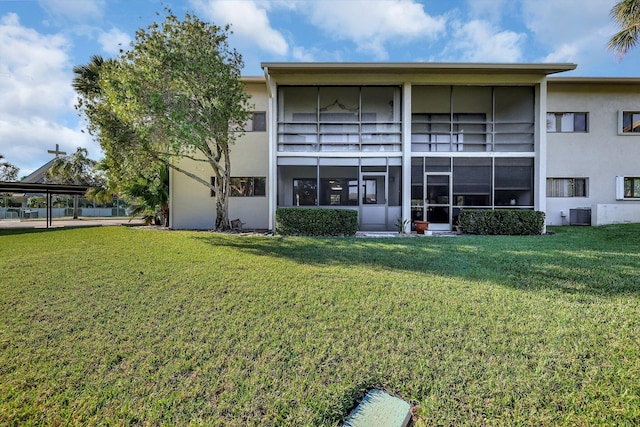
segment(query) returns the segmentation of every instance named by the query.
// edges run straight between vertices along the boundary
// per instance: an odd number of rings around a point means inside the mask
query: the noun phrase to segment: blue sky
[[[75,95],[70,85],[73,66],[87,63],[91,55],[116,56],[120,48],[127,48],[137,29],[161,20],[165,5],[180,17],[189,12],[218,25],[232,24],[231,43],[245,58],[244,75],[261,75],[260,63],[274,61],[417,62],[574,62],[579,68],[565,75],[639,77],[640,47],[621,59],[606,49],[607,40],[617,30],[608,13],[617,0],[183,0],[0,0],[0,153],[20,169],[20,175],[27,175],[52,157],[46,152],[57,144],[69,154],[79,146],[87,148],[91,158],[101,158],[99,145],[82,131],[84,124],[74,110]]]

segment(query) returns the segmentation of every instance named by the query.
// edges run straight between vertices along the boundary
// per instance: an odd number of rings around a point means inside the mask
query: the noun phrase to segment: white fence
[[[0,220],[11,220],[15,221],[33,219],[44,219],[47,215],[46,208],[26,208],[11,207],[7,208],[0,208]],[[78,216],[85,217],[125,217],[129,216],[128,212],[122,208],[85,208],[79,208]],[[73,216],[73,208],[52,208],[52,218],[56,218],[69,217]]]

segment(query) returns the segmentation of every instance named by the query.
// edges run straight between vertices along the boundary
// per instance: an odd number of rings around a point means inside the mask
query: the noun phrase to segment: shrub
[[[487,210],[464,210],[460,212],[458,224],[462,232],[468,234],[497,235],[537,235],[542,234],[544,227],[545,213],[540,211],[508,209],[509,210]]]
[[[276,211],[276,233],[283,235],[322,236],[350,236],[355,235],[358,227],[358,214],[356,210],[336,209],[302,208],[278,208]]]

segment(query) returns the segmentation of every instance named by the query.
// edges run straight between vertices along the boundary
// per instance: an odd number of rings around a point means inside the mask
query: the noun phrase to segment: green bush
[[[336,209],[302,208],[278,208],[276,211],[276,233],[283,235],[318,236],[350,236],[355,235],[358,227],[358,214],[356,210]]]
[[[537,235],[542,234],[544,227],[545,216],[544,212],[538,211],[509,209],[507,210],[494,210],[487,209],[483,210],[462,210],[459,216],[458,224],[462,233],[469,234],[494,235]]]

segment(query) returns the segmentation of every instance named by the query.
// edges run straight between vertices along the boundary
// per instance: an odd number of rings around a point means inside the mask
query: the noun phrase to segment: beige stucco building
[[[575,69],[575,64],[364,63],[264,63],[264,77],[244,78],[256,110],[244,136],[232,148],[232,196],[229,203],[229,218],[240,218],[246,228],[275,229],[275,211],[279,207],[343,208],[358,211],[360,230],[397,230],[397,223],[428,220],[432,230],[453,230],[462,208],[541,210],[547,213],[547,224],[592,223],[640,222],[640,139],[640,83],[640,79],[594,79],[555,77],[559,73]],[[215,204],[209,188],[173,171],[170,176],[172,229],[211,229],[215,219]],[[195,163],[182,163],[207,181],[212,173]]]
[[[548,111],[547,154],[547,206],[546,210],[547,224],[552,225],[587,222],[593,225],[600,225],[640,221],[640,78],[578,78],[556,77],[548,81],[547,107]],[[591,219],[576,217],[576,210],[583,207],[591,213]],[[572,208],[574,215],[571,219]]]

